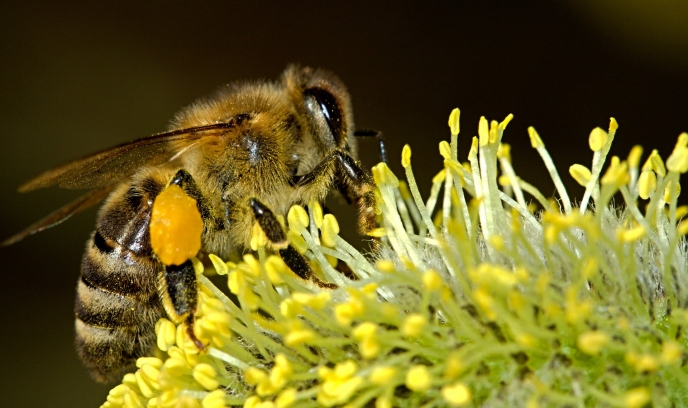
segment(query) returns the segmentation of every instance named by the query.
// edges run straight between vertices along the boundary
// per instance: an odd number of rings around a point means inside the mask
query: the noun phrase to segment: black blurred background
[[[115,144],[162,131],[176,111],[224,83],[245,79],[276,78],[290,61],[332,70],[346,83],[352,96],[357,127],[380,129],[386,134],[392,170],[402,175],[399,156],[405,142],[413,147],[414,170],[426,195],[432,177],[443,165],[436,145],[449,137],[447,117],[453,107],[461,108],[460,158],[464,159],[481,115],[500,121],[511,112],[515,115],[503,138],[511,144],[516,172],[549,195],[555,191],[536,152],[530,146],[526,130],[531,124],[539,131],[572,195],[581,198],[582,190],[567,175],[572,163],[590,164],[592,155],[587,146],[588,134],[596,125],[606,129],[611,115],[621,124],[611,153],[625,158],[634,144],[657,148],[666,159],[681,131],[688,131],[688,7],[677,1],[529,1],[392,2],[385,4],[360,1],[334,5],[323,1],[297,2],[197,2],[165,1],[100,3],[83,1],[56,4],[5,2],[0,8],[0,195],[0,237],[5,238],[75,197],[77,192],[52,189],[20,196],[15,187],[47,168]],[[0,312],[4,355],[0,371],[2,406],[95,406],[105,401],[109,387],[93,383],[78,360],[73,347],[73,297],[84,243],[94,224],[94,210],[9,248],[0,248]],[[361,143],[362,159],[369,168],[378,160],[374,142]],[[345,236],[359,240],[350,230]]]

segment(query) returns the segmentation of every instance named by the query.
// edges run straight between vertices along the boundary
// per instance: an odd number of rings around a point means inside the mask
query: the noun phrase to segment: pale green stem
[[[394,189],[394,194],[397,207],[407,233],[408,234],[414,234],[414,226],[409,214],[408,208],[405,201],[402,197],[398,189]]]
[[[548,201],[537,188],[526,182],[520,179],[519,180],[519,184],[522,189],[534,197],[543,207],[546,211],[551,212],[553,209]]]
[[[459,198],[460,209],[463,219],[464,224],[467,232],[472,229],[469,211],[468,210],[467,204],[461,183],[461,179],[465,178],[464,174],[457,174],[453,179],[455,191],[456,191]]]
[[[669,212],[670,217],[669,228],[669,236],[674,237],[676,234],[676,221],[677,191],[676,187],[679,183],[680,174],[670,171],[668,177],[670,180],[668,185],[670,192],[670,196],[669,203],[670,207]]]
[[[496,232],[501,230],[501,226],[505,224],[505,216],[503,207],[499,196],[502,192],[499,187],[497,179],[497,150],[499,142],[489,144],[483,149],[481,154],[485,153],[487,175],[484,179],[487,185],[487,191],[490,198],[490,211],[492,215],[494,231]]]
[[[437,239],[437,231],[433,223],[429,213],[422,200],[422,198],[417,186],[414,175],[413,176],[412,166],[409,164],[405,169],[406,176],[408,181],[409,188],[426,227],[430,234],[432,238]]]
[[[443,213],[443,217],[442,221],[444,230],[446,231],[448,227],[449,222],[451,215],[451,205],[452,179],[452,175],[451,171],[447,168],[445,168],[445,179],[444,188],[443,207],[442,209]]]
[[[431,188],[430,194],[428,199],[425,205],[429,214],[432,215],[435,209],[440,190],[442,186],[442,182],[434,182]]]
[[[527,209],[527,208],[520,205],[516,202],[510,197],[504,193],[500,191],[500,196],[501,200],[505,202],[513,208],[517,210],[521,214],[525,220],[527,222],[534,228],[538,230],[542,230],[542,226],[535,218]]]
[[[510,184],[514,192],[514,196],[515,196],[518,202],[522,207],[527,208],[523,192],[518,182],[518,177],[517,177],[511,164],[506,158],[500,158],[499,160],[505,175],[509,178]]]
[[[410,258],[416,265],[422,265],[422,261],[419,255],[417,254],[416,249],[411,243],[405,228],[400,217],[396,207],[396,200],[393,193],[392,193],[387,185],[380,188],[380,189],[387,212],[387,220],[391,223],[400,242],[404,247]]]
[[[305,227],[300,230],[301,234],[306,241],[310,250],[320,264],[321,268],[328,280],[335,283],[339,286],[343,286],[348,284],[351,282],[331,267],[322,253],[319,249],[319,245],[315,241]]]
[[[630,212],[636,221],[641,225],[642,225],[649,237],[660,249],[664,253],[668,249],[662,241],[659,236],[652,228],[646,219],[642,215],[637,207],[631,205],[627,207]],[[630,194],[626,186],[622,186],[620,189],[626,203],[632,202]]]
[[[561,179],[551,158],[544,145],[538,145],[536,149],[540,155],[554,183],[558,193],[562,200],[564,208],[566,214],[570,214],[572,210],[571,203],[570,199]]]
[[[421,215],[417,207],[414,202],[409,189],[408,194],[404,199],[404,197],[399,190],[398,194],[402,196],[403,201],[411,216],[415,226],[418,228],[418,235],[427,235],[427,230]]]
[[[241,370],[246,370],[252,366],[240,360],[213,347],[208,347],[208,354],[223,361],[228,364],[238,368]]]
[[[494,210],[493,197],[491,186],[491,175],[488,168],[490,167],[488,163],[489,158],[489,145],[479,147],[478,161],[480,176],[477,180],[479,180],[481,185],[482,199],[480,204],[485,214],[484,219],[481,218],[481,225],[486,240],[490,238],[490,236],[497,233],[496,226],[497,219],[495,219],[496,213]],[[491,259],[495,260],[494,253],[488,247]],[[476,180],[476,185],[478,184]]]
[[[479,200],[479,211],[480,225],[482,228],[483,235],[487,241],[489,237],[490,233],[488,226],[486,211],[484,202],[485,198],[485,193],[483,190],[483,185],[480,174],[480,169],[477,156],[475,153],[469,153],[469,161],[471,165],[472,173],[472,180],[474,181],[475,195],[476,199]]]

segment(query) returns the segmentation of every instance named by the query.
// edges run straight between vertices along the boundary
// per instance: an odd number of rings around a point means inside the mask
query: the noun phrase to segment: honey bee
[[[339,190],[347,200],[357,205],[359,231],[364,234],[377,227],[373,182],[370,174],[357,161],[356,136],[375,136],[379,139],[383,161],[385,157],[382,133],[371,131],[355,131],[349,94],[340,80],[328,71],[290,65],[276,82],[257,82],[228,85],[209,98],[200,100],[176,114],[168,131],[99,152],[47,171],[19,187],[21,192],[57,185],[63,188],[93,190],[5,241],[6,245],[61,222],[70,216],[104,200],[83,256],[75,303],[77,352],[93,376],[99,382],[111,381],[132,368],[137,358],[148,354],[155,343],[155,322],[165,314],[187,320],[193,340],[193,317],[197,302],[197,281],[190,259],[178,265],[164,264],[152,249],[149,228],[153,203],[160,192],[171,185],[177,185],[195,201],[203,222],[202,251],[227,257],[246,250],[250,244],[252,227],[256,221],[265,233],[270,248],[279,254],[294,273],[304,279],[314,279],[308,260],[288,243],[277,216],[285,216],[291,206],[324,201],[330,190]]]

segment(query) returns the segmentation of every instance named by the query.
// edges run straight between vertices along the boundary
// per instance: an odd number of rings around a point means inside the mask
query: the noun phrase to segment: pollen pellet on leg
[[[203,229],[203,222],[195,200],[188,196],[178,185],[170,185],[157,196],[153,205],[150,224],[151,246],[158,257],[165,265],[180,265],[197,254],[201,247],[201,236]]]

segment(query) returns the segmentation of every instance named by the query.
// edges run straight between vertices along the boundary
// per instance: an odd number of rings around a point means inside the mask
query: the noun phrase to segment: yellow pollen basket
[[[167,265],[180,265],[197,254],[201,247],[201,237],[203,226],[201,215],[197,208],[196,201],[190,197],[178,185],[170,185],[157,196],[153,205],[150,225],[151,247],[161,261]]]

